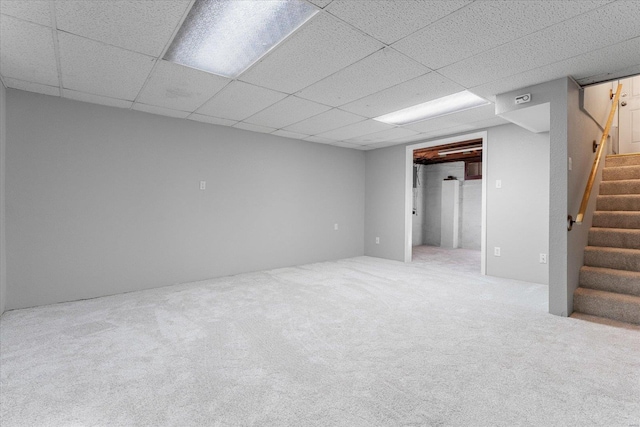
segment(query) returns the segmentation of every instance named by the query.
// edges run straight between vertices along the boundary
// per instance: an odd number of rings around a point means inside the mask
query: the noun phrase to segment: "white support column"
[[[445,180],[442,182],[441,211],[441,247],[448,248],[458,248],[459,244],[459,195],[460,181],[456,180]]]

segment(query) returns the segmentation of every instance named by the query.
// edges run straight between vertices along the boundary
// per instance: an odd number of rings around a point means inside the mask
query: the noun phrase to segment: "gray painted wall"
[[[594,121],[599,129],[603,131],[607,121],[612,104],[609,97],[611,90],[614,95],[619,81],[614,81],[590,86],[580,89],[579,93],[580,97],[580,110]],[[616,109],[612,123],[606,149],[607,154],[619,153],[619,136],[618,109]],[[595,139],[594,135],[591,140]]]
[[[539,253],[548,254],[549,170],[549,133],[535,134],[513,124],[490,128],[488,137],[487,170],[487,257],[487,275],[510,278],[544,284],[548,284],[548,264],[539,263]],[[494,256],[494,247],[501,247],[501,256]],[[501,180],[502,188],[496,188],[496,180]]]
[[[366,255],[400,261],[404,261],[405,219],[405,146],[393,146],[366,152],[365,183],[365,224],[364,249]],[[376,245],[376,237],[380,237],[380,243]]]
[[[549,212],[548,216],[549,224],[549,254],[548,258],[549,272],[549,312],[553,314],[567,316],[568,312],[567,285],[567,204],[568,197],[567,157],[567,95],[569,79],[564,78],[506,93],[496,97],[496,114],[546,103],[550,103],[550,143]],[[532,99],[531,103],[516,105],[514,101],[514,97],[523,93],[531,93]]]
[[[462,188],[462,210],[461,217],[462,221],[461,230],[461,247],[466,249],[481,250],[482,216],[482,180],[477,179],[475,180],[464,180]]]
[[[595,196],[591,200],[583,226],[575,226],[571,232],[567,232],[567,215],[576,216],[594,156],[591,147],[591,140],[600,138],[601,134],[595,122],[580,109],[579,87],[570,77],[556,80],[496,96],[496,113],[508,111],[549,102],[551,111],[550,124],[549,238],[549,311],[553,314],[567,316],[573,312],[573,291],[577,288],[579,270],[583,263],[583,255],[595,202]],[[514,97],[523,93],[532,93],[532,104],[514,105]],[[568,157],[572,157],[572,171],[568,169]]]
[[[0,315],[5,311],[6,303],[6,271],[5,218],[5,181],[6,125],[6,90],[3,84],[0,82]]]
[[[568,157],[572,157],[572,170],[568,172],[568,196],[567,205],[568,213],[575,217],[578,212],[591,169],[595,158],[592,148],[592,142],[595,138],[599,142],[602,135],[602,131],[595,120],[580,108],[580,87],[573,81],[569,81],[568,90]],[[573,313],[573,293],[579,285],[579,270],[584,264],[584,250],[588,242],[588,232],[591,225],[601,178],[602,169],[605,162],[603,158],[598,172],[589,203],[582,225],[574,225],[573,230],[568,233],[567,270],[567,313]],[[608,102],[607,97],[602,97],[602,109],[610,110],[611,102]],[[610,137],[605,148],[610,153],[612,146]]]
[[[591,117],[603,130],[605,126],[610,112],[611,102],[607,102],[611,91],[615,94],[616,88],[617,90],[618,81],[613,81],[589,86],[580,91],[582,107],[581,110]],[[618,124],[618,115],[616,109],[612,126],[617,128]]]
[[[200,123],[16,91],[7,90],[7,213],[8,309],[88,298],[245,272],[362,255],[365,196],[365,161],[363,152]],[[205,192],[198,189],[201,179],[208,183]]]

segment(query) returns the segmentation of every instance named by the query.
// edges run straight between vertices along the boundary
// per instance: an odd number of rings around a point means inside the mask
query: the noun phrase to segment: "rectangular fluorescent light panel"
[[[443,156],[450,154],[465,153],[469,153],[473,151],[481,150],[482,149],[482,145],[478,145],[474,146],[466,147],[458,149],[443,150],[438,152],[438,155]]]
[[[231,78],[235,78],[317,13],[318,9],[303,0],[263,0],[259,1],[245,0],[196,0],[166,53],[164,59],[172,62]]]
[[[374,118],[375,120],[394,125],[405,125],[454,113],[470,109],[489,104],[490,102],[468,91],[464,91],[413,106],[391,113]]]

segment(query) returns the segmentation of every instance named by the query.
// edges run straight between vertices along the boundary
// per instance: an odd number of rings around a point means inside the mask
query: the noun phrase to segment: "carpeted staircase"
[[[618,322],[629,324],[640,325],[640,154],[607,156],[593,219],[592,227],[589,232],[588,245],[585,249],[584,264],[580,272],[580,286],[574,293],[574,317],[614,324]]]

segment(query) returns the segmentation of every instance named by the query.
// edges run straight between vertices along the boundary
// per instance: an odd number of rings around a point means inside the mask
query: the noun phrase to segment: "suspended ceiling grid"
[[[491,101],[500,93],[570,75],[585,84],[640,72],[640,1],[408,1],[308,0],[321,11],[259,62],[233,80],[167,62],[161,58],[191,6],[192,0],[120,1],[83,0],[25,1],[1,0],[0,5],[0,78],[7,87],[39,93],[282,136],[301,140],[366,150],[507,123],[496,116],[492,105],[405,126],[393,126],[372,120],[377,116],[466,89]]]

